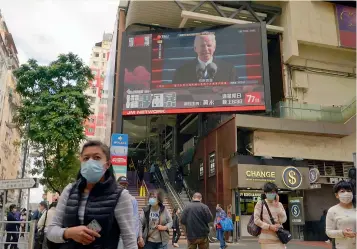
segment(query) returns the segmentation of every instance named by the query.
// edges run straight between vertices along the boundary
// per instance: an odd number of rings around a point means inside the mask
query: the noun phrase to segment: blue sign
[[[128,147],[128,134],[112,134],[111,142],[111,146],[123,146]]]

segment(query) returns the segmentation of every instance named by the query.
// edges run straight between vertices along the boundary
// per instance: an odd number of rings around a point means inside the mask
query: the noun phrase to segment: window
[[[99,53],[97,52],[95,52],[94,55],[94,57],[99,57]]]
[[[94,94],[98,93],[97,92],[96,88],[92,88],[92,93]]]
[[[107,98],[103,98],[101,99],[100,100],[100,104],[107,104],[108,103],[108,99]]]
[[[201,161],[200,160],[199,167],[199,178],[202,179],[204,178],[204,163]]]
[[[215,152],[213,152],[209,154],[209,176],[211,176],[215,175],[216,171],[215,158]]]
[[[103,53],[103,57],[105,60],[106,56],[106,53]]]
[[[93,128],[88,128],[88,132],[91,133],[93,132]]]
[[[97,61],[93,61],[93,65],[96,66],[98,66],[98,62]]]

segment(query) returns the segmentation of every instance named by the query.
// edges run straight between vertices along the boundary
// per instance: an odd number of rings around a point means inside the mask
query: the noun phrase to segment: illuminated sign
[[[258,181],[275,181],[276,177],[276,172],[272,171],[261,171],[247,170],[245,174],[246,174],[247,180]]]
[[[317,168],[313,168],[309,170],[309,177],[310,183],[315,183],[319,180],[320,174],[318,169]]]
[[[303,179],[302,175],[298,169],[294,167],[290,166],[292,167],[288,167],[283,171],[282,178],[284,185],[290,189],[295,189],[299,188],[302,183],[302,179]]]

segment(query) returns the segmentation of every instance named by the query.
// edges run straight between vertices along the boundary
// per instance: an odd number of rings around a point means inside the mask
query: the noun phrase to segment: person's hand
[[[271,231],[277,232],[280,227],[280,224],[276,224],[274,225],[270,225],[269,228]]]
[[[64,233],[64,238],[67,239],[71,239],[83,245],[87,245],[93,242],[95,239],[100,237],[100,234],[90,229],[85,226],[77,226],[75,227],[67,228]]]
[[[158,225],[157,228],[159,231],[166,231],[167,229],[167,227],[166,226]]]
[[[139,237],[138,240],[138,245],[141,249],[142,248],[145,246],[145,243],[142,237]]]
[[[349,238],[354,238],[356,237],[356,233],[351,230],[353,229],[348,228],[344,230],[343,229],[343,233],[344,237]]]

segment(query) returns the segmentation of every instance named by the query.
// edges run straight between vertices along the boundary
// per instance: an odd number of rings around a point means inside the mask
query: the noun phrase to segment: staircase
[[[148,197],[141,197],[139,196],[139,192],[136,186],[137,185],[129,185],[127,190],[128,190],[131,195],[136,199],[138,203],[138,207],[139,213],[140,214],[143,209],[143,208],[147,206],[147,203]],[[163,203],[171,215],[174,207],[171,204],[168,198],[165,198],[164,203]],[[180,239],[178,243],[185,241],[186,241],[186,237],[183,229],[181,227],[181,235]],[[171,244],[173,232],[171,228],[170,230],[170,239],[169,244]],[[149,189],[150,192],[153,189]]]
[[[186,191],[184,189],[179,195],[180,199],[181,199],[185,206],[189,203],[190,203],[190,200],[188,195]]]

